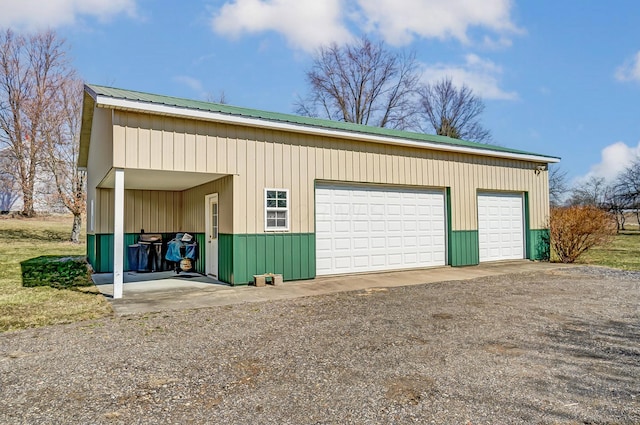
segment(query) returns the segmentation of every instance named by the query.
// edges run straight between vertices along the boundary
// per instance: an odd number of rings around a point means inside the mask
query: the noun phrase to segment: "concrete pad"
[[[173,272],[153,273],[148,273],[143,276],[125,274],[124,297],[116,300],[109,298],[117,315],[123,315],[197,308],[274,300],[280,300],[349,291],[368,290],[448,281],[472,279],[482,277],[518,273],[532,273],[571,267],[564,264],[520,260],[514,261],[489,263],[466,267],[443,267],[391,272],[320,277],[309,280],[285,282],[281,285],[260,287],[250,286],[237,286],[233,287],[202,275],[184,276],[176,276]],[[113,277],[109,274],[94,275],[94,281],[101,293],[108,297],[113,297]]]

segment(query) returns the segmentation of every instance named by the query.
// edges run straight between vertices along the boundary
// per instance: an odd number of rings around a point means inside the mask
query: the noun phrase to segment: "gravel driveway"
[[[531,274],[517,274],[480,279],[385,289],[376,289],[273,302],[246,304],[197,310],[114,318],[0,334],[0,423],[163,424],[173,423],[340,424],[434,423],[471,424],[496,423],[640,423],[640,273],[583,267]]]

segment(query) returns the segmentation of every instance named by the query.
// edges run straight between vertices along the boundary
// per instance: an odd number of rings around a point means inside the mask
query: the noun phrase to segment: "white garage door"
[[[326,185],[317,185],[316,192],[316,273],[320,275],[402,269],[441,265],[445,265],[445,209],[444,192],[436,190],[420,190],[401,188],[383,188],[367,186]]]
[[[478,219],[479,241],[479,261],[489,261],[524,258],[523,194],[510,194],[486,193],[478,195]]]

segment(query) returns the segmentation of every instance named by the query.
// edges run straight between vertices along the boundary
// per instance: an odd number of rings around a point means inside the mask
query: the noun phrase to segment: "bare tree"
[[[567,191],[567,172],[563,170],[557,166],[551,166],[549,170],[549,191],[551,207],[552,206],[556,207],[559,206],[564,202]]]
[[[603,202],[601,206],[602,209],[612,214],[615,220],[617,228],[617,231],[625,230],[626,217],[625,213],[630,206],[630,201],[626,193],[621,190],[621,186],[614,183],[606,186],[604,190],[603,198]]]
[[[414,96],[418,81],[418,77],[414,55],[395,54],[386,49],[382,43],[375,43],[364,37],[353,44],[339,46],[335,43],[319,49],[314,59],[312,67],[306,74],[310,92],[306,99],[299,98],[297,104],[297,112],[302,115],[327,118],[333,120],[383,127],[406,129],[415,127],[414,119],[415,115]]]
[[[626,197],[628,204],[628,208],[634,211],[639,227],[640,225],[640,157],[636,157],[636,159],[622,172],[617,176],[617,185],[620,192]]]
[[[86,171],[78,169],[77,164],[79,153],[79,138],[80,134],[83,93],[83,85],[81,81],[70,77],[63,81],[56,93],[54,107],[49,109],[43,124],[42,135],[45,142],[46,159],[44,163],[53,180],[56,192],[54,198],[57,203],[61,203],[74,217],[70,240],[78,244],[82,226],[82,216],[85,212],[86,198],[85,184],[86,180]]]
[[[573,206],[592,206],[598,208],[611,214],[615,220],[617,226],[617,230],[624,230],[624,227],[626,219],[625,212],[629,207],[629,200],[619,183],[608,183],[604,178],[592,176],[572,189],[571,196],[568,203]]]
[[[484,143],[489,143],[491,139],[490,131],[484,128],[480,122],[480,117],[486,107],[480,97],[476,96],[468,86],[464,85],[459,88],[455,86],[450,78],[446,78],[431,84],[423,85],[419,90],[419,111],[424,123],[422,130],[426,133],[434,132],[438,135]]]
[[[602,208],[607,187],[605,178],[592,176],[589,179],[576,185],[571,191],[571,195],[568,202],[571,205],[577,205],[584,206],[588,205]]]
[[[50,114],[48,110],[55,104],[54,99],[61,83],[66,79],[69,72],[64,44],[52,31],[43,32],[28,37],[16,34],[10,30],[0,33],[0,147],[7,147],[10,155],[16,164],[14,176],[20,186],[23,202],[22,214],[26,216],[35,216],[34,201],[36,177],[42,166],[44,141],[42,135],[43,122]]]
[[[15,164],[12,159],[8,154],[8,149],[0,150],[0,212],[9,212],[19,197],[19,189],[15,178],[13,168],[15,168]]]
[[[206,94],[205,100],[208,102],[222,104],[228,104],[227,96],[224,90],[220,90],[218,94],[216,95],[210,92]]]

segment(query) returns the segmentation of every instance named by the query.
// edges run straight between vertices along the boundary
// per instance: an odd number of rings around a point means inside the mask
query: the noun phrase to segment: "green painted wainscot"
[[[275,233],[271,234],[219,234],[219,279],[233,285],[244,285],[253,281],[253,275],[258,274],[271,273],[282,274],[284,280],[292,280],[311,279],[315,277],[316,266],[315,261],[315,235],[311,233]]]
[[[269,234],[219,234],[219,280],[234,285],[245,285],[252,282],[254,274],[274,273],[282,274],[284,280],[314,279],[316,274],[315,251],[315,235],[311,233],[294,234],[286,233]],[[460,231],[448,230],[448,252],[449,264],[455,267],[479,264],[479,243],[477,230],[466,230]],[[87,239],[87,258],[95,271],[101,273],[113,271],[113,234],[88,234]],[[534,260],[547,260],[549,255],[549,229],[534,229],[527,231],[526,258]],[[199,259],[196,263],[196,271],[204,274],[206,253],[205,235],[201,233],[193,233],[199,245]],[[125,250],[124,269],[129,270],[125,247],[136,242],[139,234],[125,234],[124,242]],[[174,237],[176,233],[162,234],[165,242]]]
[[[114,238],[113,234],[87,234],[87,258],[96,273],[109,273],[113,272],[113,260]],[[203,233],[187,232],[193,235],[198,243],[199,247],[199,258],[195,263],[195,268],[198,273],[205,273],[205,236]],[[127,246],[136,243],[139,235],[138,233],[124,233],[124,271],[130,271],[127,255]],[[175,237],[176,233],[162,233],[163,242],[167,242]]]
[[[548,261],[550,258],[550,234],[549,229],[533,229],[528,231],[527,246],[526,248],[527,252],[527,258],[540,261]]]
[[[474,230],[469,230],[465,231],[451,231],[449,234],[449,264],[454,267],[473,265],[479,264],[479,248],[478,231]],[[525,258],[532,260],[543,261],[549,260],[550,247],[549,240],[549,229],[531,229],[526,232]]]
[[[466,266],[479,264],[479,242],[477,230],[452,230],[451,188],[446,186],[445,192],[447,230],[448,264],[454,267]]]
[[[449,264],[454,267],[474,265],[479,264],[479,239],[477,230],[464,230],[462,231],[449,231],[449,238],[448,251],[449,257]]]

